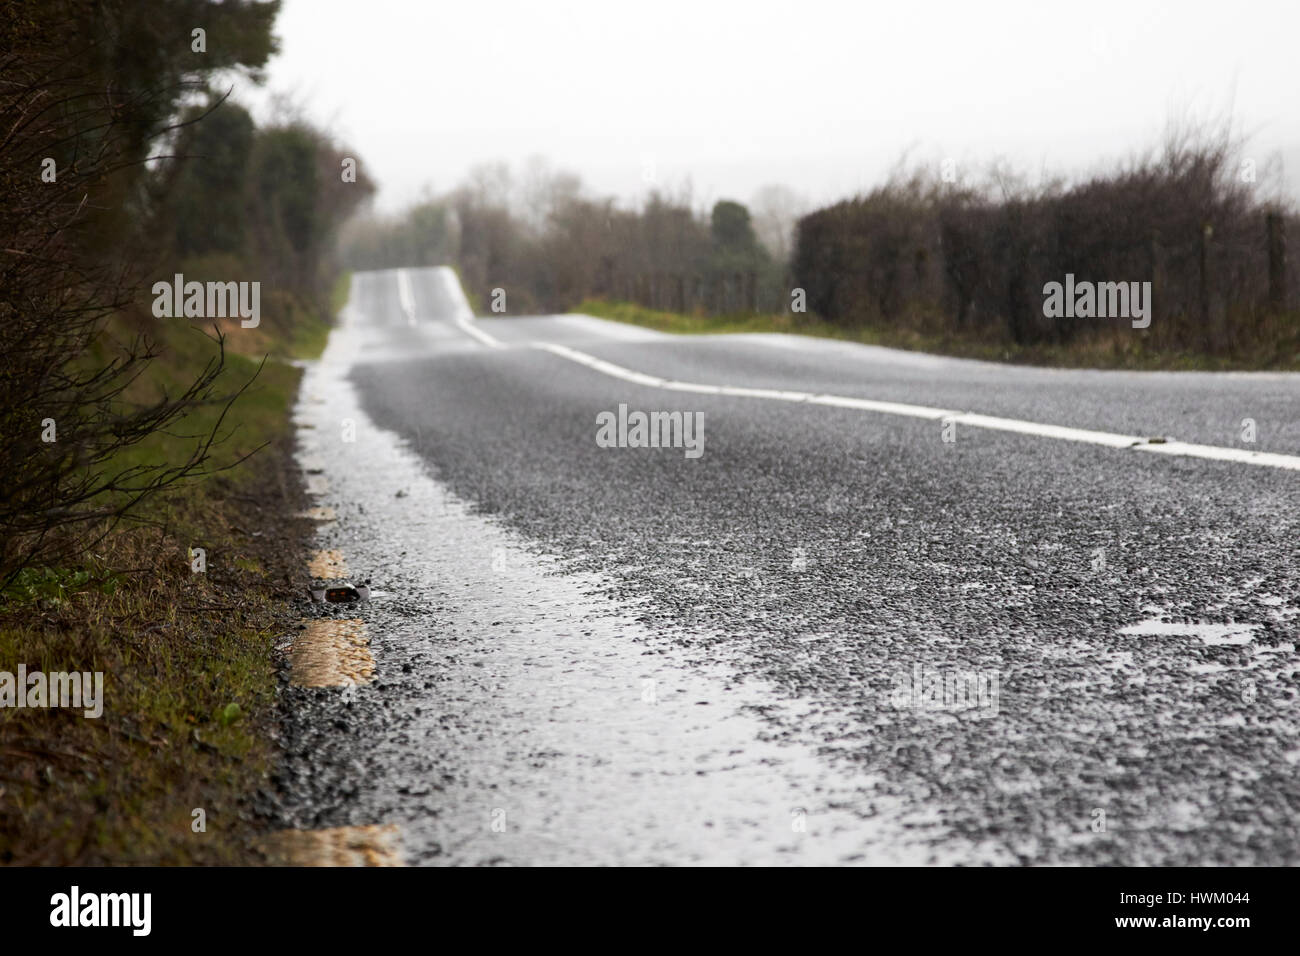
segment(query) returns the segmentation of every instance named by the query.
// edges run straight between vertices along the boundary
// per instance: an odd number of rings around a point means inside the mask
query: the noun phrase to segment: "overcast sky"
[[[549,0],[522,2],[419,0],[286,0],[277,26],[282,52],[270,65],[268,91],[288,92],[356,151],[380,189],[380,208],[397,209],[428,188],[449,189],[476,163],[504,160],[516,165],[535,154],[580,175],[590,191],[634,201],[654,183],[671,189],[690,181],[697,204],[725,197],[746,201],[761,185],[783,182],[817,202],[837,199],[880,182],[905,152],[919,162],[954,158],[961,170],[999,156],[1028,171],[1081,172],[1158,142],[1170,117],[1232,115],[1252,139],[1248,154],[1260,165],[1281,155],[1290,194],[1300,180],[1300,2],[957,2],[832,2]],[[242,98],[265,104],[266,92]]]

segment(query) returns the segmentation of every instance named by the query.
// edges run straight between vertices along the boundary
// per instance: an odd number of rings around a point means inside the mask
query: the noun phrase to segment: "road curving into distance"
[[[791,336],[669,336],[582,316],[473,319],[450,269],[362,272],[324,358],[308,372],[298,413],[304,452],[322,471],[316,504],[335,509],[318,533],[375,591],[372,602],[339,615],[365,619],[376,669],[371,683],[346,689],[292,688],[279,813],[294,828],[397,825],[406,863],[872,863],[1295,864],[1300,856],[1298,722],[1300,376],[1293,374],[1127,373],[1010,367]],[[700,449],[636,446],[635,412],[699,423]],[[597,439],[602,414],[620,422],[612,442]]]

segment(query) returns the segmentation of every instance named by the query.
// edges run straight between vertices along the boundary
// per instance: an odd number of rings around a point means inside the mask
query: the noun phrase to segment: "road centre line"
[[[746,387],[711,385],[670,380],[629,369],[566,346],[534,341],[531,345],[604,374],[642,386],[674,391],[803,403],[853,409],[939,421],[949,420],[966,426],[1173,456],[1199,458],[1300,471],[1300,456],[1264,452],[1167,440],[1155,441],[1148,437],[1069,427],[912,404],[806,392]],[[502,348],[504,344],[458,315],[456,321],[476,338],[493,348]]]

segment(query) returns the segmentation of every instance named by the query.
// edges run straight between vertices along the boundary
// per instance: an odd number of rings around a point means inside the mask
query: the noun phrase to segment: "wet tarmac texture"
[[[662,391],[611,378],[530,346],[535,339],[563,342],[629,368],[696,381],[824,391],[1026,417],[1035,421],[1229,444],[1232,421],[1260,421],[1261,449],[1294,454],[1296,376],[1189,377],[1007,369],[838,344],[672,339],[573,318],[479,321],[508,347],[487,349],[445,318],[456,303],[433,271],[411,271],[415,325],[396,314],[393,273],[358,274],[348,321],[302,388],[303,453],[322,459],[329,489],[315,501],[338,515],[319,535],[377,590],[363,610],[304,608],[304,613],[365,617],[377,668],[372,684],[343,690],[286,688],[289,754],[281,776],[284,821],[299,828],[399,823],[408,863],[1295,863],[1300,855],[1297,719],[1297,473],[1228,463],[1149,456],[1035,437],[966,429],[945,443],[938,423],[847,410]],[[599,448],[595,416],[618,407],[704,413],[705,454],[694,461],[675,449]]]

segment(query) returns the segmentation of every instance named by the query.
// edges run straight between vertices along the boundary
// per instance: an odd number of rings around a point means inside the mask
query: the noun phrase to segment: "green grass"
[[[89,570],[79,569],[40,567],[28,567],[21,570],[16,577],[0,592],[5,602],[18,605],[45,602],[55,605],[62,604],[79,592],[96,589],[105,594],[112,594],[121,580],[119,576],[110,572],[96,578]]]
[[[161,523],[183,537],[197,535],[208,516],[203,500],[203,486],[219,473],[236,493],[251,488],[255,470],[232,465],[266,445],[290,434],[288,415],[301,374],[299,369],[278,360],[262,361],[228,351],[215,393],[221,400],[248,386],[222,418],[225,401],[194,407],[164,433],[156,433],[117,454],[110,467],[115,471],[135,466],[163,466],[181,461],[200,446],[215,427],[218,440],[203,475],[188,479],[164,495],[147,502],[139,517]],[[166,353],[153,363],[147,375],[148,383],[137,390],[137,400],[149,400],[164,383],[174,393],[190,381],[208,358],[216,357],[216,346],[195,330],[179,328],[168,334]]]
[[[331,290],[331,307],[333,314],[337,315],[347,303],[350,293],[352,274],[348,269],[340,272]]]
[[[351,283],[351,272],[343,270],[335,280],[330,293],[330,316],[325,316],[299,307],[291,325],[291,336],[286,352],[287,358],[300,359],[318,359],[322,353],[334,324],[333,317],[337,316],[348,301]]]
[[[982,337],[927,333],[908,326],[864,326],[848,328],[831,324],[811,314],[738,314],[717,316],[691,315],[650,309],[631,303],[589,299],[579,304],[573,311],[675,334],[777,333],[800,334],[873,345],[998,362],[1064,367],[1172,370],[1300,369],[1300,323],[1293,316],[1274,341],[1225,356],[1211,355],[1192,349],[1151,349],[1143,337],[1121,331],[1064,345],[1021,346],[1009,341],[991,341]]]
[[[0,659],[47,671],[99,671],[104,673],[104,714],[97,720],[69,710],[4,710],[0,715],[0,740],[6,752],[2,784],[6,790],[0,821],[0,861],[23,863],[230,863],[244,859],[238,799],[268,773],[273,754],[265,735],[275,709],[275,677],[269,648],[274,634],[255,623],[260,604],[221,624],[197,619],[185,609],[212,594],[206,582],[156,574],[146,587],[128,586],[111,595],[83,591],[55,608],[43,601],[28,607],[26,622],[7,618],[0,628]],[[206,834],[191,831],[191,812],[202,807],[209,818]],[[232,703],[259,719],[235,722],[223,719]],[[176,606],[159,616],[163,597]],[[63,630],[75,629],[76,641],[69,641]]]
[[[276,754],[269,732],[277,715],[273,644],[292,624],[287,597],[302,563],[306,529],[289,514],[299,503],[295,473],[285,465],[292,435],[289,414],[301,373],[282,358],[319,353],[331,323],[304,310],[295,316],[281,313],[248,336],[232,329],[218,391],[231,394],[256,373],[264,350],[274,354],[230,411],[219,432],[224,437],[206,476],[185,482],[148,501],[73,567],[26,569],[0,596],[0,670],[103,671],[105,683],[104,715],[96,721],[64,709],[0,709],[0,863],[75,864],[229,864],[256,860],[245,798],[265,782]],[[146,330],[164,350],[129,396],[138,402],[181,389],[216,352],[215,343],[182,320],[153,322]],[[111,467],[178,462],[211,429],[222,409],[211,404],[193,409],[171,428],[119,454]],[[206,549],[207,573],[191,572],[191,547]],[[193,810],[206,811],[207,832],[192,831]],[[133,325],[119,317],[112,331],[127,338]],[[220,470],[268,442],[270,446],[230,469]],[[333,292],[346,297],[346,277]]]

